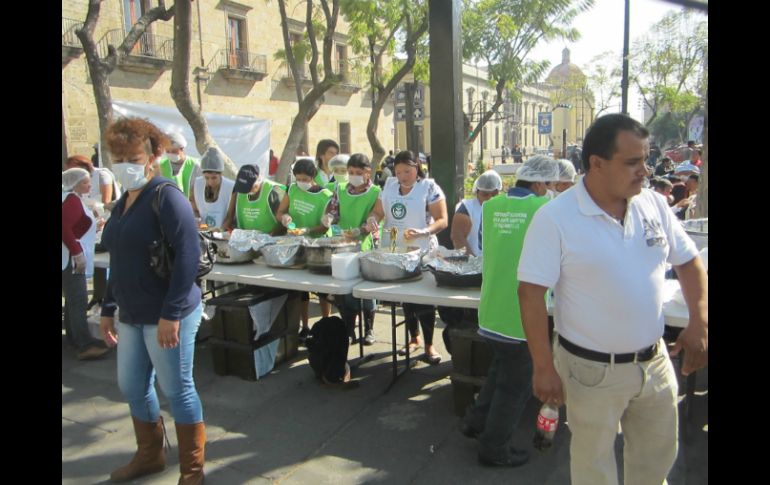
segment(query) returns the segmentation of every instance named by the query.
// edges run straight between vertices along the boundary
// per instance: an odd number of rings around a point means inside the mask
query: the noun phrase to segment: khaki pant
[[[677,397],[678,387],[674,369],[661,338],[658,353],[652,360],[641,363],[608,364],[587,360],[571,354],[554,339],[554,362],[563,384],[567,409],[567,419],[571,434],[570,457],[571,485],[614,485],[618,483],[614,444],[620,423],[624,438],[624,485],[666,484],[666,478],[676,458],[678,439]]]

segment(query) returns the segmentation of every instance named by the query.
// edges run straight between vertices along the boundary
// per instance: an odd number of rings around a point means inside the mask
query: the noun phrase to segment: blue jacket
[[[200,254],[199,238],[192,208],[189,202],[180,191],[172,187],[163,187],[160,208],[160,222],[175,254],[174,264],[170,282],[157,277],[150,265],[149,245],[161,237],[159,222],[151,207],[156,185],[169,181],[161,176],[151,179],[125,214],[124,210],[127,193],[118,201],[104,229],[101,241],[110,253],[110,275],[102,307],[102,316],[113,317],[116,307],[120,307],[120,321],[132,324],[157,324],[159,319],[182,320],[201,304],[201,291],[195,282]]]

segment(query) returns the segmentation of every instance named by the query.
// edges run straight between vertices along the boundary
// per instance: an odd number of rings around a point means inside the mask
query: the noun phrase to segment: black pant
[[[417,324],[419,319],[420,326],[422,330],[425,345],[432,345],[435,321],[435,315],[436,307],[429,305],[403,303],[403,309],[405,318],[410,335],[413,339],[417,335],[418,331]]]

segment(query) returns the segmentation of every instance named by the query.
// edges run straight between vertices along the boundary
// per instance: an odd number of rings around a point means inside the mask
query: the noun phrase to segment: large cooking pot
[[[356,252],[360,252],[360,242],[356,241],[349,241],[341,237],[332,237],[328,238],[324,237],[310,240],[306,240],[304,245],[307,267],[311,272],[327,274],[331,274],[331,255],[337,253]]]
[[[305,266],[305,253],[303,245],[303,238],[289,236],[287,237],[280,237],[274,238],[274,244],[269,244],[262,247],[260,252],[266,264],[271,267],[288,268],[301,268]]]
[[[409,251],[404,253],[392,253],[387,250],[377,249],[363,253],[359,259],[362,277],[367,280],[381,282],[394,281],[412,278],[421,275],[421,265],[420,257],[421,253],[419,248],[415,249]],[[417,263],[412,270],[407,269],[414,264],[415,256],[417,259]]]
[[[250,262],[255,256],[255,252],[251,250],[243,251],[230,247],[227,237],[215,237],[211,231],[200,231],[204,236],[211,241],[215,249],[217,257],[216,262],[219,263],[232,264]]]

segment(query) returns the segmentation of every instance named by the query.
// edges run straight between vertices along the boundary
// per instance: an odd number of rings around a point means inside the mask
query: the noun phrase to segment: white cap
[[[488,170],[480,175],[474,182],[472,191],[474,195],[479,190],[486,192],[491,192],[495,190],[502,190],[502,180],[499,174],[494,170]]]
[[[574,164],[570,160],[562,159],[558,159],[557,162],[559,166],[559,171],[558,182],[565,182],[574,183],[577,175],[575,169]]]
[[[172,145],[178,148],[184,149],[188,143],[182,134],[174,132],[172,132],[167,134],[167,135],[171,141]]]
[[[536,155],[527,159],[524,163],[518,170],[516,174],[517,180],[532,182],[556,182],[559,178],[559,166],[555,159],[542,155]]]
[[[348,159],[349,161],[350,155],[348,154],[338,154],[328,161],[328,165],[330,169],[337,167],[347,167]]]
[[[693,172],[696,174],[700,174],[700,170],[699,167],[687,162],[685,162],[676,167],[674,171],[675,174],[686,172]]]
[[[84,178],[89,176],[89,172],[87,170],[80,168],[71,168],[62,172],[62,190],[66,192],[72,191],[77,184],[81,182]]]

